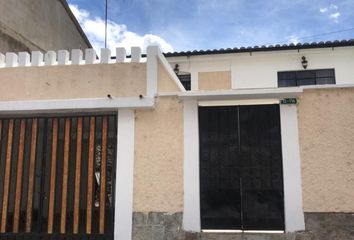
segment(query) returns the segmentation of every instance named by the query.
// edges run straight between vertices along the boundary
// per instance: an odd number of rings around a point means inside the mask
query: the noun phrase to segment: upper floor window
[[[291,87],[295,86],[312,85],[335,84],[335,70],[333,69],[321,69],[319,70],[312,70],[294,71],[278,72],[278,87]]]
[[[190,90],[191,90],[191,74],[184,73],[181,73],[177,74],[177,75],[180,81],[184,87],[187,91]]]
[[[180,71],[179,64],[175,64],[174,68],[173,70],[186,90],[188,91],[191,90],[191,74],[187,72]]]

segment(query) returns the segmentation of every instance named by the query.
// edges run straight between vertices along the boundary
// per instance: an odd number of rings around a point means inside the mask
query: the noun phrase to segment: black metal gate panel
[[[117,120],[116,115],[97,115],[93,114],[80,116],[34,117],[8,118],[0,118],[0,239],[113,239],[114,195],[117,130]]]
[[[200,186],[201,208],[201,219],[202,229],[255,230],[284,230],[283,180],[279,105],[254,105],[246,106],[199,107],[200,157]]]
[[[241,229],[241,212],[240,181],[241,177],[240,173],[239,148],[238,111],[238,107],[202,107],[199,111],[200,143],[200,185],[201,213],[202,227],[205,229]]]

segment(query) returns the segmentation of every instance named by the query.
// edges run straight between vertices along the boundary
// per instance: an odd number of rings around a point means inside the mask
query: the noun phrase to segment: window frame
[[[303,70],[283,71],[278,71],[277,74],[277,81],[278,87],[294,87],[305,86],[324,85],[335,85],[336,83],[336,75],[335,68],[324,68],[322,69],[317,69]],[[318,83],[319,80],[328,78],[332,78],[332,77],[326,76],[328,77],[317,77],[319,71],[333,71],[333,78],[333,83]],[[305,73],[303,72],[312,73],[313,73],[314,77],[312,78],[298,78],[298,74],[301,73]],[[284,73],[294,74],[294,78],[284,79],[280,79],[280,74],[281,74]],[[314,81],[314,84],[299,84],[299,81],[303,81],[304,80],[309,80]],[[280,82],[290,82],[290,81],[294,82],[295,80],[295,85],[283,85],[281,86]]]

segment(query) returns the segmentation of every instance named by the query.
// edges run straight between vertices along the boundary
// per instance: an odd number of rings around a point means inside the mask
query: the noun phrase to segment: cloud
[[[107,26],[107,47],[111,49],[113,53],[116,47],[125,47],[129,55],[130,53],[130,48],[134,46],[141,47],[144,52],[147,46],[152,45],[158,45],[163,52],[173,52],[173,47],[167,42],[162,38],[156,35],[152,34],[139,35],[139,34],[132,32],[128,30],[126,25],[117,23],[108,19]],[[81,9],[76,5],[69,4],[70,7],[73,13],[79,22],[90,41],[94,49],[98,50],[104,47],[105,35],[105,22],[101,17],[92,16],[87,10]]]
[[[340,15],[340,14],[341,13],[338,12],[330,14],[329,18],[334,19],[334,21],[338,21],[338,19]]]
[[[338,6],[334,4],[330,4],[328,7],[320,8],[319,12],[320,11],[323,15],[324,14],[330,19],[337,23],[338,23],[338,20],[341,14],[338,10]]]
[[[292,43],[296,45],[296,44],[300,43],[300,41],[299,37],[298,37],[294,35],[292,35],[291,37],[290,35],[289,43]]]
[[[320,12],[323,13],[324,13],[328,12],[328,8],[320,8]]]

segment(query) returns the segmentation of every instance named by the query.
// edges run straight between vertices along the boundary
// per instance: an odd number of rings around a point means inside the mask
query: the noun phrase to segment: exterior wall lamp
[[[308,61],[307,61],[305,56],[302,56],[302,62],[301,60],[302,66],[304,69],[307,69],[308,63]]]
[[[175,66],[173,70],[174,71],[177,76],[179,72],[179,65],[177,64],[175,64]]]

